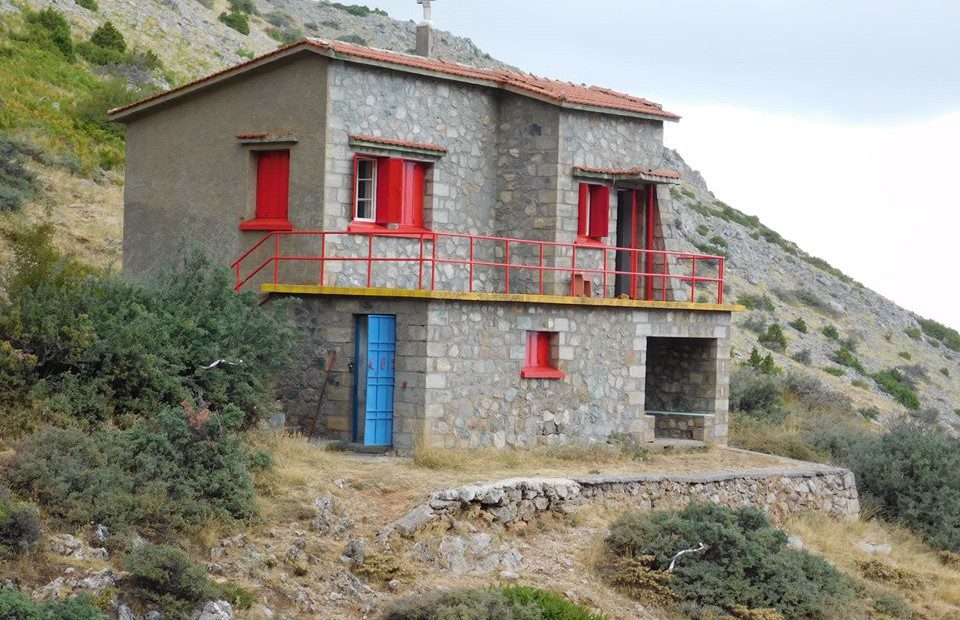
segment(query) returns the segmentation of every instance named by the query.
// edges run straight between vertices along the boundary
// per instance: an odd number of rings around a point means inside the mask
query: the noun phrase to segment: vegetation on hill
[[[447,620],[460,619],[481,620],[604,620],[605,616],[593,613],[566,600],[562,597],[549,591],[523,586],[497,588],[448,590],[432,593],[425,596],[416,596],[394,603],[383,616],[384,620]]]

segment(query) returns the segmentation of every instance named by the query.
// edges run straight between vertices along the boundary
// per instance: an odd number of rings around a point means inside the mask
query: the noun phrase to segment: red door
[[[645,250],[654,248],[654,228],[656,209],[654,185],[636,189],[618,192],[618,213],[617,246],[634,250]],[[641,275],[655,273],[656,259],[651,253],[640,251],[618,252],[617,269],[623,274],[617,276],[616,295],[625,294],[632,299],[654,299],[653,277]]]
[[[280,151],[267,151],[259,153],[257,157],[257,179],[256,218],[261,219],[275,219],[284,220],[288,219],[289,175],[289,167],[290,153],[288,149]]]

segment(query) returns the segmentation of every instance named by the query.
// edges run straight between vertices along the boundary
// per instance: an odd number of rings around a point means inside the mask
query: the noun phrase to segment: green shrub
[[[756,310],[758,309],[773,312],[775,307],[770,297],[767,294],[761,295],[745,293],[737,297],[737,304],[742,305],[749,310]]]
[[[251,517],[255,511],[255,495],[250,472],[249,452],[234,431],[242,421],[241,411],[228,409],[219,415],[187,408],[170,408],[157,413],[148,421],[139,422],[125,431],[107,428],[88,435],[74,428],[60,429],[48,428],[21,441],[8,467],[7,476],[13,489],[43,506],[48,515],[72,527],[99,522],[120,532],[135,528],[144,534],[161,535],[178,531],[194,531],[211,520],[229,523]]]
[[[922,334],[920,329],[915,327],[911,327],[904,330],[905,334],[910,338],[914,340],[920,340]]]
[[[714,607],[729,611],[741,606],[750,609],[774,609],[785,618],[830,618],[853,597],[853,592],[841,574],[823,559],[806,552],[787,548],[787,535],[770,525],[763,513],[754,508],[731,509],[713,505],[691,504],[679,512],[660,511],[625,514],[612,524],[605,542],[615,564],[643,558],[652,571],[666,571],[675,555],[681,550],[697,548],[702,543],[706,548],[702,551],[685,555],[678,559],[667,586],[680,600],[706,608]]]
[[[248,17],[245,13],[234,11],[229,12],[221,12],[218,19],[227,26],[244,35],[249,35],[250,30]]]
[[[782,374],[782,370],[778,367],[770,354],[764,356],[760,354],[758,350],[754,347],[751,352],[746,364],[755,371],[764,375],[778,375]]]
[[[822,299],[814,292],[807,289],[797,289],[794,293],[795,297],[802,303],[824,314],[833,316],[837,313],[830,304]]]
[[[329,5],[358,17],[365,17],[371,14],[386,16],[388,16],[387,12],[381,9],[372,9],[363,5],[347,5],[340,3],[334,2]]]
[[[859,379],[851,380],[851,385],[865,390],[869,390],[869,384],[865,381]]]
[[[784,351],[787,345],[787,339],[781,327],[778,323],[773,323],[768,326],[766,331],[758,337],[758,341],[766,347],[773,350],[780,351]]]
[[[294,43],[304,38],[304,33],[298,28],[293,26],[282,28],[271,28],[267,30],[267,35],[282,44],[287,45]]]
[[[831,375],[836,377],[840,377],[845,376],[846,372],[842,368],[836,367],[823,367],[823,371]]]
[[[384,616],[385,620],[603,620],[605,616],[592,613],[550,592],[523,586],[482,589],[461,589],[436,592],[409,597],[391,605]]]
[[[36,602],[18,590],[3,588],[0,592],[0,620],[104,620],[105,617],[88,596],[83,595],[69,598],[59,601],[52,601],[42,604]]]
[[[139,598],[159,607],[166,617],[175,619],[180,618],[186,619],[199,602],[219,594],[217,586],[208,579],[205,567],[193,564],[185,552],[177,548],[166,545],[155,545],[145,544],[134,548],[123,560],[130,575],[130,582]]]
[[[42,539],[42,529],[36,509],[31,506],[13,501],[6,493],[0,491],[0,559],[20,555],[35,550]]]
[[[920,409],[920,401],[915,391],[906,381],[902,373],[898,369],[892,368],[870,375],[874,380],[880,389],[892,396],[896,401],[911,411]]]
[[[91,11],[96,12],[99,8],[98,4],[96,0],[76,0],[76,4]]]
[[[215,583],[213,586],[217,593],[217,597],[230,603],[233,609],[245,610],[251,608],[253,604],[257,599],[253,592],[238,584],[231,582],[226,582],[222,583]]]
[[[784,390],[782,381],[775,377],[752,369],[742,368],[733,372],[730,381],[730,407],[733,411],[737,411],[758,419],[771,420],[781,420],[785,416],[784,401]]]
[[[155,89],[147,87],[133,89],[129,88],[125,79],[117,78],[102,82],[99,87],[94,90],[87,96],[77,101],[74,108],[74,114],[78,123],[92,127],[121,138],[125,132],[125,128],[122,124],[111,121],[107,116],[107,111],[114,108],[122,107],[140,100],[154,93]]]
[[[806,323],[802,317],[799,317],[793,321],[787,324],[797,331],[806,334],[808,331],[808,327]]]
[[[928,319],[919,319],[920,327],[924,334],[933,339],[940,342],[948,348],[954,351],[960,351],[960,334],[957,330],[944,325],[936,321]]]
[[[125,53],[115,49],[102,47],[89,41],[77,43],[76,50],[80,57],[92,64],[100,66],[113,65],[119,65],[123,64],[125,57]],[[124,79],[124,87],[126,83]]]
[[[830,323],[822,328],[821,332],[825,336],[830,340],[839,341],[840,336],[839,332],[835,326]]]
[[[70,62],[75,62],[76,56],[71,35],[70,24],[62,14],[54,9],[49,7],[38,12],[27,11],[26,16],[26,22],[34,38],[43,41],[48,41]]]
[[[708,241],[715,246],[722,248],[727,248],[728,244],[727,240],[723,237],[719,235],[713,235]]]
[[[914,424],[899,424],[882,435],[870,436],[856,446],[849,459],[849,465],[856,474],[859,492],[873,499],[881,509],[883,516],[893,521],[904,523],[936,547],[960,553],[960,440],[935,429],[924,428]]]
[[[229,0],[229,5],[231,12],[236,12],[248,14],[257,14],[257,10],[252,0]]]
[[[946,367],[942,367],[939,371],[943,376],[948,377],[950,376],[950,372],[948,368]]]
[[[39,188],[36,175],[24,166],[31,154],[30,150],[24,143],[13,138],[4,132],[0,130],[0,213],[13,211],[19,209],[23,204],[36,195]]]
[[[7,436],[30,431],[16,416],[30,408],[47,421],[64,420],[93,427],[110,418],[126,426],[136,419],[153,417],[161,409],[201,402],[215,414],[222,414],[228,404],[242,409],[245,427],[254,423],[260,413],[275,406],[268,382],[286,361],[291,337],[284,313],[264,313],[253,294],[234,294],[228,271],[196,253],[187,253],[174,268],[139,284],[111,275],[96,275],[71,258],[62,256],[51,243],[52,229],[44,227],[18,237],[14,243],[15,259],[5,282],[10,299],[0,303],[0,343],[6,341],[14,354],[5,356],[0,348],[0,364],[17,364],[17,359],[35,362],[0,368],[0,380],[9,373],[22,385],[19,406],[9,402],[0,412],[0,429]],[[228,362],[209,369],[203,367],[220,358]]]
[[[703,236],[705,236],[709,234],[710,230],[706,225],[702,224],[699,224],[696,230],[699,234]]]
[[[349,43],[361,46],[367,46],[367,40],[362,37],[362,36],[351,33],[340,37],[337,39],[343,42]]]
[[[899,353],[898,351],[898,356],[908,361],[912,359],[912,355],[907,351],[900,351]]]
[[[812,359],[811,353],[809,349],[801,349],[793,354],[791,357],[793,360],[805,365],[809,365],[811,363]]]
[[[122,33],[113,25],[111,21],[107,21],[96,29],[91,37],[90,42],[102,48],[115,50],[121,53],[126,51],[127,45]]]
[[[911,620],[914,616],[913,608],[894,594],[883,594],[874,598],[871,605],[875,613],[885,618],[890,618],[896,620]]]
[[[868,374],[863,365],[850,348],[843,346],[835,352],[832,357],[833,361],[842,366],[845,366],[854,370],[861,374],[866,375]]]

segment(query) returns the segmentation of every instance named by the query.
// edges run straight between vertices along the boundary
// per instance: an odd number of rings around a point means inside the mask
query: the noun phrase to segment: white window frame
[[[354,210],[353,217],[354,221],[367,222],[376,222],[377,196],[377,186],[378,160],[372,157],[357,157],[357,166],[354,197]],[[369,162],[372,167],[372,176],[369,178],[361,178],[361,174],[360,170],[362,162]],[[360,183],[370,183],[370,193],[368,197],[363,199],[360,198]],[[369,210],[368,217],[359,217],[359,213],[361,201],[369,205]]]

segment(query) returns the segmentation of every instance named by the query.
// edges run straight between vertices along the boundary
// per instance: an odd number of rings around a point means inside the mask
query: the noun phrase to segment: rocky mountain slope
[[[863,415],[883,423],[909,412],[891,396],[891,391],[911,407],[909,413],[951,428],[960,424],[960,346],[951,336],[810,255],[754,219],[726,205],[712,195],[702,177],[673,152],[668,152],[665,165],[684,171],[684,180],[673,192],[679,206],[676,223],[687,249],[728,255],[728,301],[738,301],[752,308],[736,317],[735,358],[746,361],[753,348],[771,356],[779,368],[810,373],[848,396]],[[147,76],[136,72],[123,74],[130,82],[173,85],[275,48],[285,40],[307,35],[351,41],[406,52],[414,46],[415,23],[395,21],[388,16],[362,7],[304,0],[255,0],[256,13],[250,17],[250,35],[242,35],[217,19],[228,7],[226,0],[98,0],[95,12],[71,0],[0,0],[0,14],[18,14],[22,8],[54,7],[69,18],[76,36],[86,39],[95,28],[109,19],[121,30],[132,49],[152,50],[164,67]],[[0,215],[0,230],[42,221],[53,221],[62,242],[74,248],[88,260],[102,265],[119,264],[122,176],[119,171],[92,171],[35,161],[44,191],[18,215]],[[486,67],[505,66],[482,52],[470,40],[443,33],[439,39],[440,57]],[[71,105],[73,93],[60,91],[63,101],[38,100],[37,104],[59,109]],[[36,128],[7,126],[11,134],[30,137]],[[93,75],[105,75],[102,67],[89,67]],[[773,325],[778,325],[786,340],[781,342]],[[759,335],[775,336],[763,346]],[[908,393],[915,393],[920,404],[911,401]]]

